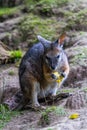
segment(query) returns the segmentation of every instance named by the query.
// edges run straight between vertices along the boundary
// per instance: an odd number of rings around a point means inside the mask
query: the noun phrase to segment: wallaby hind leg
[[[35,107],[39,107],[40,105],[38,101],[38,94],[40,90],[40,86],[38,82],[37,83],[36,81],[32,83],[32,85],[31,98],[32,106]]]
[[[31,103],[31,107],[35,108],[39,108],[40,106],[39,102],[38,101],[38,95],[40,91],[40,84],[33,76],[28,74],[28,72],[27,72],[23,75],[22,76],[21,80],[20,78],[21,85],[21,89],[25,98],[25,99],[29,99]]]

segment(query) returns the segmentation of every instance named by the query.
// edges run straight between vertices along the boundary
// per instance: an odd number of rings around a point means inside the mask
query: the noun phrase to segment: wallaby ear
[[[44,47],[45,51],[46,51],[50,48],[51,42],[51,41],[46,40],[46,39],[39,35],[37,37],[40,42],[41,42]]]
[[[42,37],[43,36],[38,35],[37,37],[39,41],[43,44],[50,44],[51,42]]]
[[[66,38],[67,37],[65,33],[61,35],[58,40],[58,44],[62,47],[63,47],[64,42]]]

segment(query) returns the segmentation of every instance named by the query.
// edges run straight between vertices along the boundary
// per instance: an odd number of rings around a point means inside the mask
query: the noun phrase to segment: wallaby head
[[[66,35],[64,34],[60,36],[59,39],[54,42],[49,41],[45,39],[40,36],[38,36],[39,41],[43,44],[44,48],[44,57],[43,55],[44,61],[49,68],[53,71],[56,71],[58,67],[58,65],[61,60],[63,53],[63,47],[64,41],[66,37]]]

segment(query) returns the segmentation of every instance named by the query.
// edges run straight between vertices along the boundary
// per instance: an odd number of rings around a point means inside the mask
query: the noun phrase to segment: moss
[[[67,19],[67,24],[66,29],[71,30],[69,29],[73,29],[76,30],[74,29],[79,30],[87,30],[87,18],[86,20],[87,14],[87,9],[83,9],[83,10],[77,12],[73,12],[65,11],[64,13],[65,17],[69,17]]]
[[[79,31],[79,35],[83,35],[83,36],[87,33],[83,31]]]
[[[48,128],[47,130],[54,130],[52,128]]]
[[[53,10],[52,12],[53,7],[54,8],[57,8],[62,6],[66,6],[64,5],[67,4],[69,0],[38,0],[34,1],[30,0],[25,0],[25,4],[28,8],[30,12],[31,11],[35,13],[41,13],[42,15],[42,12],[44,16],[44,13],[46,17],[46,15],[49,16],[47,15],[52,15]]]
[[[77,13],[76,12],[76,17],[75,21],[80,23],[81,24],[85,24],[86,23],[87,25],[87,18],[86,20],[87,14],[87,9],[83,9],[85,10],[82,10]]]
[[[13,70],[10,70],[8,73],[8,75],[12,76],[16,74],[15,73]]]
[[[79,18],[83,18],[87,17],[87,9],[82,9],[84,10],[80,10],[77,14],[77,15]]]
[[[71,11],[64,11],[64,16],[70,18],[68,17],[72,17],[73,16],[73,12]]]
[[[7,15],[11,15],[16,13],[20,10],[19,9],[18,7],[11,8],[8,8],[4,7],[6,8],[0,8],[0,16]]]
[[[79,63],[79,65],[86,65],[86,62],[85,62],[87,58],[87,47],[85,46],[86,47],[81,46],[79,47],[74,48],[74,52],[78,53],[71,59],[71,63],[75,65]]]
[[[25,41],[27,40],[28,43],[31,44],[36,42],[37,41],[36,36],[36,35],[40,34],[38,35],[41,35],[49,40],[52,39],[58,38],[58,31],[65,26],[65,24],[61,22],[58,22],[55,18],[51,17],[53,18],[48,18],[44,19],[36,15],[30,14],[28,15],[30,16],[25,17],[24,20],[21,21],[21,24],[19,29],[22,37],[22,40]]]
[[[71,89],[62,89],[61,92],[67,93],[71,93],[75,90]]]
[[[81,90],[84,92],[87,93],[87,86]]]
[[[31,7],[32,6],[40,5],[47,6],[48,6],[48,5],[52,7],[53,6],[61,6],[66,4],[66,2],[67,4],[69,0],[35,0],[37,1],[29,0],[25,0],[25,5],[27,5]]]

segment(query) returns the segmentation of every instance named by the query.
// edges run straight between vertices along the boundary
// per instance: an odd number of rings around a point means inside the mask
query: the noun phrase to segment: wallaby
[[[54,74],[53,76],[53,72],[57,72],[56,71],[62,75],[63,75],[64,78],[60,84],[60,87],[63,82],[64,82],[67,77],[69,73],[69,65],[67,57],[63,49],[63,44],[66,36],[65,35],[61,35],[58,40],[54,41],[56,42],[51,42],[40,36],[38,36],[39,43],[36,44],[28,50],[22,59],[21,64],[20,62],[19,72],[19,76],[20,86],[24,96],[24,100],[25,99],[22,105],[27,103],[29,99],[31,102],[33,107],[37,108],[41,108],[40,103],[39,105],[38,98],[40,98],[45,97],[49,95],[54,96],[56,95],[58,88],[58,82],[57,84]]]

